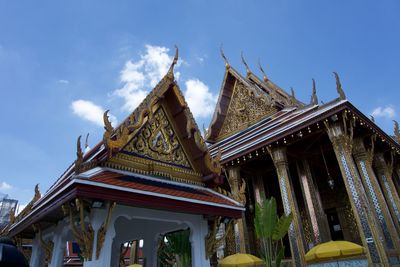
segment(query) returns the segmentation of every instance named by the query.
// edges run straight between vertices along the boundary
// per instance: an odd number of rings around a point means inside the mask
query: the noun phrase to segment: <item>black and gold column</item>
[[[331,240],[328,223],[326,216],[324,212],[322,204],[318,190],[316,187],[312,177],[310,167],[308,161],[304,159],[297,166],[298,173],[304,201],[307,212],[311,225],[314,245]]]
[[[246,198],[245,194],[246,184],[242,180],[240,176],[240,167],[238,166],[228,168],[228,178],[231,189],[232,194],[234,199],[244,205],[246,204]],[[236,220],[237,232],[235,228],[236,252],[241,253],[245,253],[249,252],[248,244],[247,229],[246,225],[245,214],[243,213],[241,218]]]
[[[374,164],[377,175],[380,182],[387,202],[398,232],[400,235],[400,201],[392,178],[393,170],[393,164],[386,161],[383,153],[377,153],[374,158]]]
[[[388,259],[385,252],[384,246],[380,237],[379,228],[376,227],[377,223],[373,214],[369,209],[369,203],[354,161],[352,155],[353,133],[353,121],[351,121],[348,129],[347,122],[344,116],[343,124],[336,122],[330,125],[326,121],[327,132],[332,143],[334,150],[341,172],[349,199],[360,233],[360,235],[363,245],[366,249],[369,265],[378,266],[389,266]]]
[[[286,215],[291,212],[293,215],[293,221],[289,229],[289,233],[288,233],[290,244],[291,252],[292,256],[293,266],[306,266],[305,257],[305,251],[304,240],[302,232],[302,227],[298,209],[295,196],[290,180],[288,164],[285,147],[280,147],[268,149],[275,166],[278,178],[284,210]]]
[[[394,252],[393,254],[398,254],[400,247],[400,241],[386,202],[378,181],[373,170],[372,166],[374,142],[373,138],[371,139],[372,143],[372,149],[366,150],[363,139],[361,138],[354,139],[353,150],[353,155],[357,165],[369,202],[375,210],[375,214],[376,220],[379,224],[385,241],[385,248],[387,249],[388,255]]]

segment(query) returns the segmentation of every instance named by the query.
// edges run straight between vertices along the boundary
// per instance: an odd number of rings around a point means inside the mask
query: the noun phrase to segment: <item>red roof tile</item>
[[[103,183],[108,185],[124,187],[130,189],[139,190],[147,192],[162,194],[169,196],[208,202],[218,204],[226,205],[234,207],[238,207],[238,205],[232,201],[231,201],[215,192],[198,186],[194,186],[176,183],[172,183],[169,181],[163,181],[162,179],[154,178],[147,178],[144,176],[132,174],[133,175],[127,175],[110,171],[106,171],[89,178],[90,181]]]

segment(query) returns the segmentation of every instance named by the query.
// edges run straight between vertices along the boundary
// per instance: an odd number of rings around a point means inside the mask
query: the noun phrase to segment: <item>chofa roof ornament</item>
[[[116,133],[109,120],[108,114],[109,110],[106,110],[103,116],[104,123],[104,127],[105,131],[103,137],[104,142],[107,148],[112,152],[113,149],[120,149],[128,140],[129,135],[129,131],[128,128],[123,125],[119,129],[119,133]]]
[[[342,100],[346,99],[346,96],[342,87],[339,76],[337,73],[338,72],[333,72],[334,76],[335,74],[336,84],[336,88],[339,95],[339,99]]]
[[[227,69],[231,68],[230,67],[229,61],[227,59],[224,53],[222,45],[221,44],[220,51],[221,55],[225,63],[226,70]]]
[[[167,77],[171,79],[174,79],[174,67],[177,63],[179,58],[179,51],[177,46],[175,44],[175,55],[172,62],[170,67],[167,73]]]
[[[261,73],[262,71],[263,77],[264,82],[267,82],[269,80],[261,65],[260,61],[258,61],[258,63]]]
[[[248,76],[252,73],[246,61],[245,60],[243,53],[243,50],[241,53],[241,59],[243,64],[245,65],[246,69],[247,76]]]
[[[316,84],[314,79],[312,79],[312,93],[311,97],[310,104],[314,105],[318,105],[318,98],[316,92]]]

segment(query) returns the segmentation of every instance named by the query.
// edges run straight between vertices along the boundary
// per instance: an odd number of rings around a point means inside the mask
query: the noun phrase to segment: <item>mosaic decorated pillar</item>
[[[372,167],[373,153],[373,148],[367,151],[362,138],[354,139],[353,150],[353,155],[360,173],[362,182],[366,191],[368,199],[375,211],[376,222],[378,222],[385,241],[385,247],[389,250],[399,249],[400,247],[399,238],[389,210],[383,194]]]
[[[256,203],[260,204],[262,203],[262,199],[261,197],[263,193],[265,195],[264,183],[263,178],[262,176],[258,176],[253,178],[253,182],[254,198]]]
[[[288,164],[285,147],[277,147],[269,150],[270,154],[275,166],[278,178],[281,194],[284,210],[286,215],[292,212],[293,216],[293,221],[289,229],[288,236],[289,236],[290,246],[292,257],[293,266],[306,266],[305,257],[305,251],[304,240],[302,232],[302,227],[298,209],[295,196],[290,180]]]
[[[373,214],[368,208],[369,206],[368,200],[355,164],[352,155],[353,133],[352,124],[349,129],[346,127],[346,120],[343,125],[337,122],[330,125],[326,124],[327,128],[327,132],[332,143],[336,157],[338,162],[349,199],[360,233],[361,238],[363,245],[366,249],[369,264],[375,266],[380,264],[382,266],[389,266],[388,259],[384,249],[384,245],[381,241],[378,225]]]
[[[234,228],[236,248],[236,253],[245,253],[249,252],[248,244],[247,229],[246,225],[245,214],[243,213],[241,218],[236,220],[236,223]],[[241,192],[241,186],[243,186],[240,175],[240,167],[238,166],[228,168],[228,177],[232,195],[233,195],[234,199],[240,202],[244,205],[246,204],[245,192]]]
[[[376,172],[384,193],[387,202],[393,219],[397,228],[398,233],[400,233],[400,202],[399,197],[394,185],[392,177],[393,171],[393,166],[385,160],[383,153],[377,153],[374,158],[374,163]]]
[[[304,201],[305,203],[306,211],[309,218],[311,224],[313,241],[314,245],[331,240],[328,222],[324,211],[318,190],[314,183],[309,164],[307,160],[302,160],[297,166],[298,173]]]
[[[394,172],[396,176],[396,180],[395,180],[397,184],[396,185],[397,192],[400,196],[400,163],[397,163],[394,168]]]

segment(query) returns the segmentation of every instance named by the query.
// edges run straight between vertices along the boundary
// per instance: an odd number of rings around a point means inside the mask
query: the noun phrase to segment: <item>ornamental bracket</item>
[[[91,261],[93,248],[94,232],[92,227],[90,223],[85,224],[84,217],[84,204],[82,200],[78,198],[75,199],[74,207],[70,207],[63,205],[62,208],[64,215],[69,215],[70,223],[70,227],[75,239],[79,246],[82,252],[82,256],[83,256],[85,260]],[[80,229],[78,229],[75,223],[75,218],[78,217],[78,224],[80,225]],[[75,212],[74,208],[77,210]]]
[[[226,237],[230,234],[230,230],[234,227],[229,227],[229,225],[233,223],[234,220],[232,220],[227,224],[225,224],[225,232],[224,234],[221,238],[217,239],[217,233],[221,224],[221,218],[219,215],[214,221],[213,226],[211,230],[207,235],[205,238],[206,255],[206,259],[208,259],[216,252],[217,248],[221,246],[225,241]]]
[[[33,224],[32,226],[34,230],[38,235],[38,239],[41,247],[44,249],[45,255],[45,260],[48,265],[50,265],[51,264],[52,256],[54,245],[53,241],[51,240],[46,241],[43,239],[41,230],[40,225],[36,224]]]
[[[101,250],[103,246],[105,239],[105,238],[110,221],[113,209],[114,209],[116,205],[116,202],[110,203],[108,208],[108,212],[105,220],[102,224],[97,233],[96,250],[96,260],[99,258]]]

